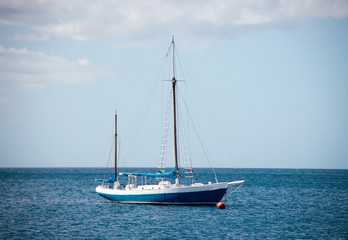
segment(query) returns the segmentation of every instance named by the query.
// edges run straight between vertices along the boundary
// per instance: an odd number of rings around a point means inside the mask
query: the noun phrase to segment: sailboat
[[[114,173],[112,177],[108,179],[98,179],[103,183],[96,187],[96,192],[101,196],[111,201],[120,203],[141,204],[181,205],[215,205],[220,202],[223,197],[227,195],[228,188],[232,186],[239,187],[245,182],[243,180],[228,182],[218,182],[216,177],[216,183],[208,182],[207,184],[191,182],[190,184],[185,184],[180,181],[181,168],[179,168],[178,149],[177,124],[176,88],[177,82],[174,68],[175,60],[174,56],[175,52],[174,36],[172,39],[171,46],[173,57],[173,67],[171,83],[172,92],[173,120],[174,142],[173,140],[174,150],[174,167],[172,171],[166,173],[161,171],[156,173],[118,172],[117,159],[117,114],[115,114],[115,150]],[[128,181],[126,185],[121,184],[119,180],[120,176],[128,177]],[[147,178],[157,179],[159,184],[147,184]],[[138,178],[142,178],[142,184],[138,184]],[[187,173],[192,173],[193,169],[189,169]]]

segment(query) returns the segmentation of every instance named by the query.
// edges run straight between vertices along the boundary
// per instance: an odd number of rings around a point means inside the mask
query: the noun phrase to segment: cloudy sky
[[[118,111],[122,154],[125,166],[157,166],[160,147],[160,116],[147,115],[143,128],[133,146],[127,146],[127,139],[132,139],[133,125],[168,49],[173,34],[175,36],[177,48],[192,77],[205,101],[199,100],[195,108],[203,107],[209,109],[207,116],[213,116],[213,123],[205,117],[198,117],[203,140],[208,149],[211,163],[216,167],[292,168],[348,168],[348,1],[311,0],[216,1],[212,0],[192,1],[173,0],[129,1],[61,1],[39,0],[20,1],[10,0],[0,2],[0,167],[104,167],[107,163],[112,137],[114,111]],[[193,161],[194,167],[205,167],[209,165],[198,152]],[[216,136],[221,134],[224,140],[220,142]],[[150,105],[156,105],[156,98]],[[157,113],[156,109],[149,113]]]

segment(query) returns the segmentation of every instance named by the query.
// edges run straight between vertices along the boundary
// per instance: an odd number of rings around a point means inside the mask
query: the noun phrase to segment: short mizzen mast
[[[177,171],[176,174],[177,183],[180,183],[178,182],[179,176],[178,155],[177,146],[177,133],[176,114],[176,83],[177,81],[175,77],[175,49],[174,36],[172,36],[172,50],[173,60],[172,58],[173,64],[173,69],[172,82],[173,100],[173,111],[174,129],[174,147],[175,163],[175,167]]]
[[[117,182],[117,113],[115,113],[115,156],[114,167],[115,179]]]

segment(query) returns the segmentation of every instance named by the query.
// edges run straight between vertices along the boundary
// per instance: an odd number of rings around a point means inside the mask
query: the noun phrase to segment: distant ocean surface
[[[10,169],[0,168],[0,239],[7,239],[348,239],[348,170],[258,169],[216,169],[217,176],[220,181],[246,180],[245,184],[229,197],[226,202],[227,206],[225,210],[204,206],[170,206],[118,204],[110,202],[95,194],[96,178],[104,176],[104,169],[94,168],[50,168]],[[210,169],[195,169],[196,182],[206,183],[214,180]],[[154,169],[141,169],[146,171]]]

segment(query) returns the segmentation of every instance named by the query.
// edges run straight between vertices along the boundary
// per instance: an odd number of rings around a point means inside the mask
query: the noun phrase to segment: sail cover
[[[177,169],[175,167],[171,172],[163,173],[120,173],[120,175],[129,176],[129,175],[136,176],[143,176],[155,178],[176,178]]]
[[[111,178],[107,179],[96,179],[99,181],[107,183],[114,183],[116,180],[116,174],[114,174]]]

